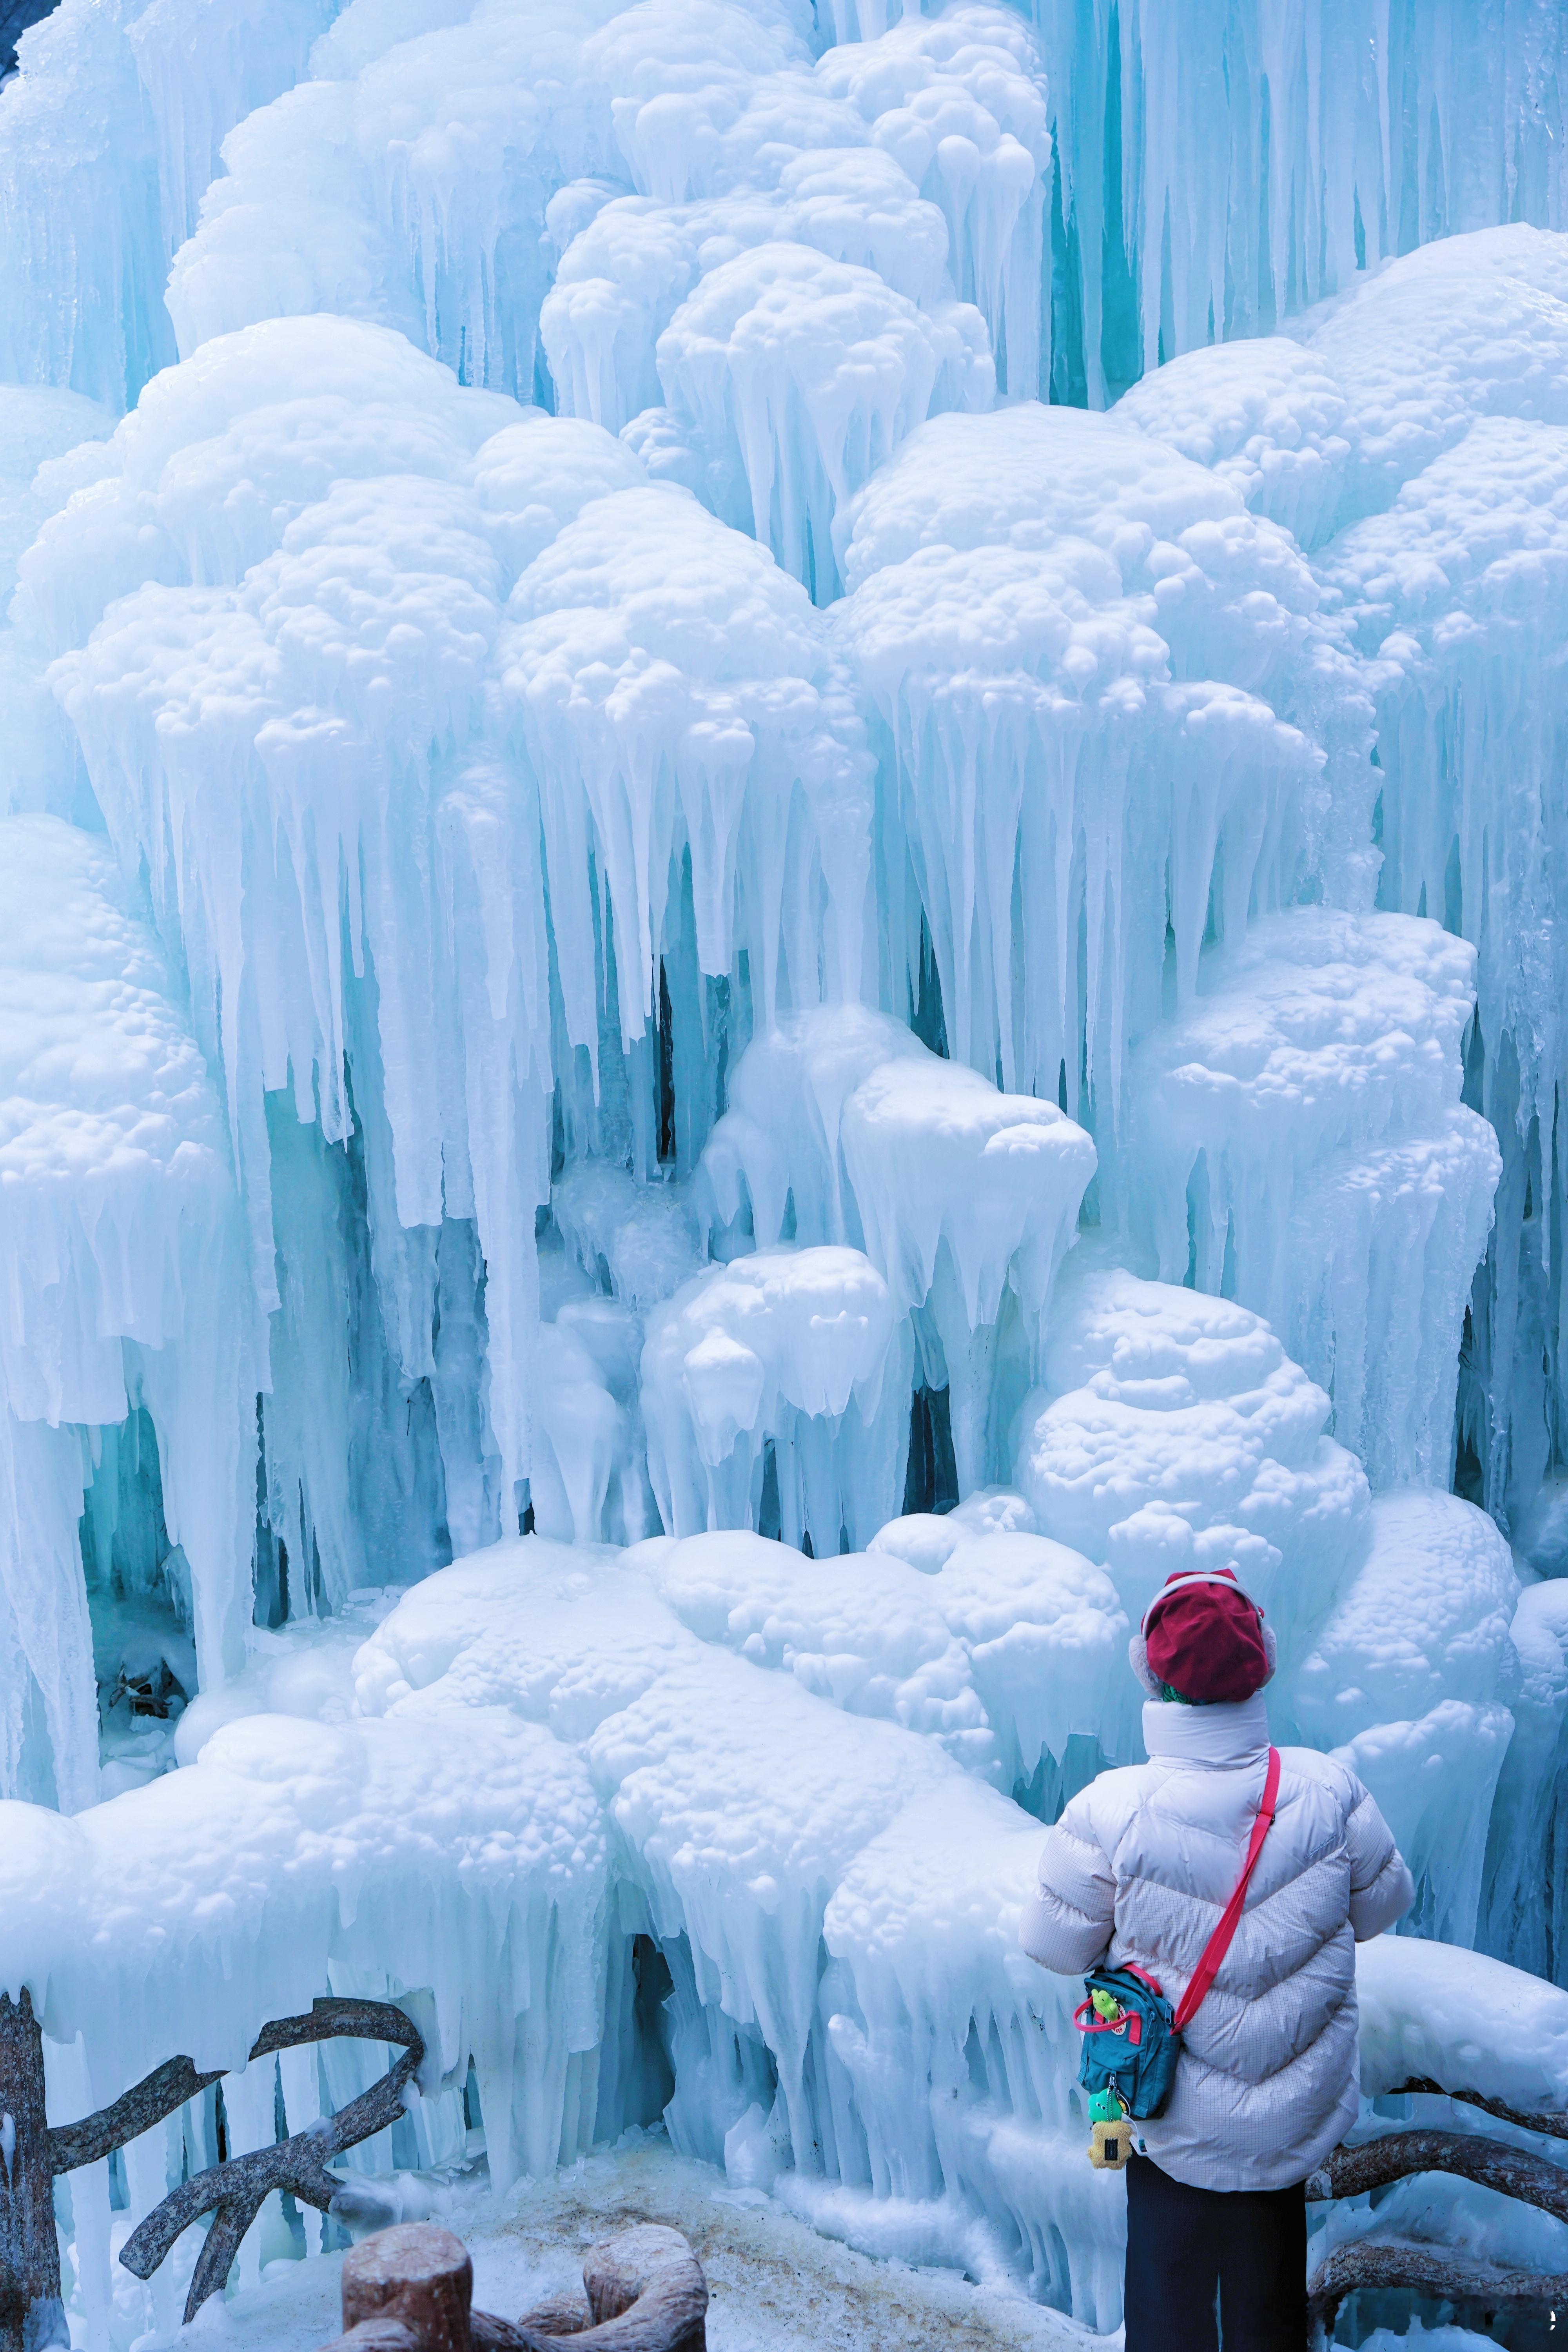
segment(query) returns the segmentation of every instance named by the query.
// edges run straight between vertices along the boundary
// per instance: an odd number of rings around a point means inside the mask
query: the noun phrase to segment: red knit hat
[[[1275,1647],[1272,1633],[1264,1623],[1262,1612],[1239,1584],[1232,1569],[1177,1571],[1169,1578],[1143,1616],[1140,1645],[1143,1649],[1150,1675],[1193,1703],[1204,1704],[1241,1701],[1249,1698],[1268,1682],[1274,1669]]]

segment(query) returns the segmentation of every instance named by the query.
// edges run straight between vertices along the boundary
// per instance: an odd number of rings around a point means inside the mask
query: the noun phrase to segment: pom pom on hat
[[[1235,1702],[1249,1698],[1271,1678],[1276,1659],[1276,1641],[1259,1609],[1239,1584],[1233,1570],[1178,1570],[1154,1598],[1131,1646],[1131,1662],[1141,1682],[1156,1696],[1163,1685],[1194,1704]]]

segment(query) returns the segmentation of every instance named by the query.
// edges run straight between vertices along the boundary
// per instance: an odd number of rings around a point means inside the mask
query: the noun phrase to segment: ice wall
[[[1552,1581],[1519,1591],[1499,1526],[1445,1491],[1455,1477],[1561,1568],[1538,1497],[1559,1456],[1557,796],[1567,291],[1556,222],[1556,16],[1508,0],[1483,50],[1458,0],[1406,26],[1275,7],[862,9],[447,0],[254,16],[63,3],[0,106],[0,559],[8,1032],[16,1050],[0,1156],[2,1794],[79,1812],[13,1818],[46,1893],[0,1939],[68,2049],[103,1971],[80,2105],[194,2037],[224,2053],[322,1984],[410,1990],[437,2021],[426,2106],[373,2168],[438,2163],[465,2144],[468,2058],[498,2179],[664,2116],[677,2142],[864,2242],[930,2252],[1114,2323],[1117,2230],[1080,2159],[1062,2004],[1010,1948],[1037,1827],[1098,1764],[1140,1752],[1125,1632],[1176,1561],[1235,1561],[1280,1631],[1276,1728],[1353,1756],[1411,1847],[1426,1927],[1559,1967],[1552,1877],[1567,1682]],[[193,1702],[97,1775],[92,1681],[123,1686],[132,1624]],[[88,2311],[106,2312],[107,2179],[75,2215]],[[207,2141],[196,2115],[130,2167],[137,2210]],[[263,1883],[295,1905],[276,1939],[252,1928]],[[145,1910],[120,1953],[79,1923]],[[231,2111],[265,2137],[272,2089],[257,2082]]]
[[[242,1429],[255,1395],[258,1325],[249,1307],[238,1221],[218,1104],[177,1002],[165,960],[103,843],[47,815],[0,819],[0,1381],[5,1397],[0,1515],[0,1794],[47,1798],[74,1811],[98,1794],[98,1705],[78,1521],[100,1434],[144,1402],[160,1429],[163,1521],[175,1552],[169,1600],[195,1632],[203,1682],[217,1685],[243,1659],[251,1508]]]
[[[1079,1213],[1145,1269],[1234,1294],[1308,1363],[1378,1483],[1447,1478],[1456,1352],[1494,1173],[1485,1130],[1454,1097],[1468,979],[1451,958],[1412,978],[1407,933],[1369,903],[1431,899],[1404,855],[1384,544],[1421,483],[1440,501],[1461,435],[1554,416],[1554,247],[1524,227],[1423,249],[1310,321],[1310,341],[1231,341],[1153,373],[1108,420],[1038,403],[1050,352],[1043,271],[1052,81],[1018,17],[968,4],[825,47],[802,17],[712,5],[687,25],[656,5],[567,18],[500,7],[432,26],[359,0],[243,119],[169,283],[186,360],[154,381],[111,440],[45,465],[10,635],[68,720],[12,793],[106,828],[127,875],[141,876],[222,1101],[266,1354],[233,1442],[260,1466],[261,1536],[228,1572],[269,1619],[331,1606],[382,1570],[415,1575],[523,1521],[579,1540],[749,1519],[837,1549],[893,1512],[946,1444],[960,1493],[1010,1472],[1016,1409],[1045,1367],[1051,1284]],[[1488,1367],[1556,1294],[1507,1272],[1520,1211],[1506,1182],[1494,1280],[1465,1343],[1464,1432],[1491,1414],[1483,1489],[1502,1507],[1511,1396]],[[742,1246],[832,1252],[846,1336],[879,1278],[889,1298],[830,1376],[784,1337],[800,1266],[731,1268]],[[790,1097],[794,1024],[875,999],[882,1039],[837,1106]],[[1484,1044],[1526,961],[1514,933],[1482,945],[1469,1095],[1508,1064]],[[699,1163],[709,1228],[665,1254]],[[944,1402],[911,1473],[910,1386]],[[190,221],[200,142],[159,183]],[[1399,1075],[1384,1024],[1402,987],[1410,1068]],[[1426,334],[1432,363],[1407,392],[1395,356]],[[1550,480],[1529,476],[1509,513],[1549,511]],[[1548,1458],[1539,1403],[1517,1484]],[[184,120],[172,82],[153,109],[166,144]]]
[[[1218,339],[1264,333],[1381,261],[1428,241],[1514,219],[1556,227],[1562,216],[1563,28],[1546,0],[1510,0],[1484,19],[1458,0],[1391,16],[1368,0],[1308,21],[1273,0],[1079,6],[1043,0],[1016,13],[970,4],[893,22],[882,0],[834,0],[830,9],[668,11],[445,6],[414,23],[399,6],[306,5],[282,18],[237,7],[205,36],[217,62],[195,72],[197,19],[164,0],[100,15],[71,1],[20,43],[21,75],[6,95],[15,171],[5,212],[18,365],[121,403],[172,352],[163,273],[209,189],[199,248],[183,262],[170,306],[180,349],[275,310],[345,310],[416,330],[471,379],[531,394],[552,263],[601,205],[635,194],[662,209],[738,190],[773,197],[789,154],[875,143],[948,227],[958,297],[980,307],[1006,389],[1101,404],[1147,369]],[[667,277],[681,226],[671,222],[662,263],[639,285],[611,268],[587,341],[604,350]],[[70,223],[64,297],[53,283],[49,223]],[[110,161],[93,127],[114,117],[120,129]],[[25,155],[47,145],[48,175],[26,170]]]

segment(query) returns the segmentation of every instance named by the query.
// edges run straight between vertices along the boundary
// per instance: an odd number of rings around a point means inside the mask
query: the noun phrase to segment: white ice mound
[[[948,229],[939,208],[924,200],[893,158],[876,147],[830,146],[793,154],[777,175],[777,183],[675,207],[603,188],[592,215],[567,244],[541,312],[541,335],[563,409],[618,431],[668,397],[656,353],[662,332],[706,273],[764,245],[796,244],[836,262],[873,271],[893,293],[931,312],[953,307],[952,287],[947,272]],[[565,216],[564,190],[550,209]]]
[[[0,706],[5,713],[5,766],[0,783],[0,814],[26,809],[68,815],[80,814],[76,756],[68,728],[43,680],[49,654],[25,616],[9,616],[18,562],[47,518],[68,495],[73,463],[94,468],[95,448],[114,428],[110,411],[71,391],[5,384],[0,387]],[[73,461],[67,455],[81,447],[81,456]]]
[[[865,117],[877,147],[891,156],[946,219],[950,270],[960,298],[979,307],[996,361],[998,388],[1016,401],[1042,391],[1041,369],[1049,322],[1042,319],[1037,275],[1041,266],[1044,205],[1052,158],[1043,64],[1029,29],[1010,10],[958,0],[931,16],[909,12],[879,38],[854,40],[841,22],[839,43],[826,51],[816,70],[823,87]]]
[[[751,1045],[730,1076],[729,1103],[701,1160],[702,1187],[727,1224],[748,1213],[757,1244],[766,1246],[791,1230],[797,1240],[862,1246],[889,1284],[896,1315],[915,1313],[928,1383],[948,1386],[961,1491],[983,1485],[1000,1455],[1010,1402],[995,1400],[995,1327],[1009,1292],[1024,1319],[1026,1353],[1037,1350],[1037,1326],[1058,1266],[1072,1244],[1079,1208],[1096,1163],[1089,1138],[1052,1102],[1000,1092],[977,1072],[932,1054],[900,1024],[861,1006],[844,1006],[791,1017]]]
[[[1419,1883],[1414,1926],[1445,1938],[1468,1941],[1474,1934],[1491,1798],[1514,1725],[1508,1706],[1520,1674],[1509,1631],[1520,1590],[1508,1544],[1489,1517],[1455,1496],[1412,1489],[1379,1497],[1373,1504],[1370,1549],[1297,1672],[1291,1696],[1301,1728],[1312,1744],[1339,1752],[1372,1790]]]
[[[1133,1055],[1130,1146],[1121,1176],[1134,1220],[1152,1219],[1161,1276],[1226,1292],[1267,1318],[1290,1351],[1333,1396],[1337,1437],[1362,1455],[1374,1485],[1446,1479],[1450,1464],[1459,1339],[1476,1265],[1485,1247],[1500,1161],[1491,1127],[1460,1104],[1462,1040],[1474,1008],[1474,953],[1434,922],[1393,914],[1357,916],[1311,907],[1258,921],[1239,943],[1204,959],[1197,998],[1184,1015],[1155,1027]]]
[[[1556,425],[1568,425],[1568,260],[1561,236],[1519,223],[1427,245],[1405,255],[1336,306],[1311,337],[1311,349],[1340,384],[1354,418],[1353,449],[1346,469],[1346,519],[1384,509],[1399,488],[1458,441],[1478,417],[1511,417]]]
[[[816,45],[811,10],[802,0],[768,0],[746,7],[719,0],[647,0],[616,13],[599,8],[599,27],[584,46],[584,58],[600,106],[607,105],[621,163],[639,192],[673,204],[714,192],[746,175],[758,145],[775,147],[781,116],[812,102],[808,63]]]
[[[290,524],[342,483],[418,477],[453,486],[471,480],[473,455],[489,437],[521,415],[511,402],[459,388],[449,373],[395,333],[346,319],[278,320],[205,345],[196,358],[158,375],[102,450],[77,453],[70,503],[48,523],[20,574],[58,647],[80,643],[113,600],[153,580],[168,586],[237,587],[249,568],[278,551]]]
[[[1437,2083],[1447,2090],[1479,2090],[1524,2111],[1568,2114],[1568,1992],[1547,1981],[1449,1943],[1386,1934],[1358,1947],[1356,1958],[1363,2093],[1373,2098],[1415,2078]]]
[[[1114,1685],[1126,1670],[1127,1622],[1109,1573],[1061,1543],[1030,1532],[1004,1529],[982,1534],[962,1532],[958,1545],[933,1579],[938,1606],[968,1651],[972,1678],[996,1738],[1004,1789],[1034,1782],[1045,1763],[1065,1768],[1070,1738],[1096,1739],[1114,1710]],[[1052,1813],[1059,1779],[1033,1809]]]
[[[778,1522],[787,1541],[798,1545],[808,1533],[818,1552],[854,1547],[889,1517],[905,1466],[911,1350],[884,1280],[861,1252],[843,1247],[764,1249],[699,1275],[648,1317],[640,1380],[650,1475],[663,1525],[679,1537],[710,1528],[752,1527],[763,1510],[768,1459],[775,1475]]]
[[[1001,2266],[1094,2321],[1115,2309],[1115,2210],[1079,2190],[1082,2154],[1067,2137],[1070,1991],[1035,1971],[1016,1948],[1017,1915],[1037,1860],[1039,1825],[952,1762],[934,1739],[823,1703],[792,1673],[763,1669],[691,1633],[655,1593],[634,1552],[621,1563],[529,1540],[466,1561],[413,1589],[359,1655],[359,1703],[413,1738],[419,1717],[505,1705],[579,1745],[625,1861],[609,1932],[605,2028],[599,2058],[599,2137],[621,2129],[641,2074],[627,1945],[638,1931],[656,1938],[674,1979],[660,2027],[674,2088],[663,2114],[678,2147],[721,2162],[726,2135],[758,2104],[785,2165],[879,2199],[908,2200],[900,2220],[914,2231],[988,2215]],[[695,1553],[722,1579],[719,1538]],[[755,1546],[740,1538],[742,1596]]]
[[[1287,1355],[1268,1324],[1237,1304],[1135,1276],[1122,1269],[1074,1261],[1064,1271],[1052,1308],[1044,1386],[1027,1400],[1018,1422],[1016,1482],[1046,1533],[1107,1564],[1128,1617],[1135,1626],[1161,1582],[1181,1566],[1234,1566],[1277,1626],[1283,1669],[1293,1664],[1365,1551],[1369,1492],[1360,1463],[1324,1434],[1330,1400]],[[1275,1685],[1289,1706],[1288,1674]]]
[[[844,512],[838,530],[848,594],[837,625],[882,723],[886,794],[917,889],[887,884],[888,904],[922,911],[940,977],[949,1050],[1003,1080],[1076,1105],[1086,1060],[1090,1094],[1116,1118],[1127,1041],[1159,1014],[1169,913],[1179,1001],[1190,992],[1209,915],[1228,938],[1285,890],[1300,848],[1289,810],[1314,780],[1322,758],[1293,721],[1299,707],[1316,731],[1350,692],[1348,667],[1317,630],[1318,588],[1293,541],[1210,471],[1115,420],[1027,403],[983,417],[939,417],[912,436]],[[891,942],[895,958],[918,973],[919,929]]]
[[[853,1715],[886,1718],[930,1737],[965,1769],[996,1784],[1002,1778],[996,1739],[973,1680],[968,1653],[948,1621],[937,1579],[921,1575],[890,1555],[875,1551],[809,1560],[791,1547],[749,1533],[706,1533],[678,1541],[657,1538],[634,1556],[677,1615],[699,1638],[731,1648],[758,1666],[792,1675],[805,1689]]]
[[[791,1674],[809,1691],[852,1714],[886,1717],[933,1738],[966,1769],[1013,1794],[1033,1782],[1044,1763],[1059,1773],[1074,1734],[1092,1740],[1100,1727],[1111,1675],[1126,1672],[1126,1622],[1107,1572],[1057,1542],[1020,1532],[969,1536],[960,1529],[952,1554],[929,1574],[879,1543],[862,1554],[817,1561],[752,1534],[711,1534],[646,1545],[636,1558],[683,1622],[705,1641],[723,1643],[759,1665]]]
[[[1177,357],[1148,373],[1116,403],[1115,417],[1212,470],[1237,490],[1247,507],[1286,528],[1303,547],[1312,547],[1335,529],[1345,470],[1356,428],[1346,396],[1325,361],[1311,347],[1281,336],[1218,342]]]
[[[176,1001],[165,959],[103,842],[46,815],[0,820],[0,1381],[8,1465],[0,1525],[0,1650],[9,1660],[4,1681],[5,1792],[52,1781],[61,1802],[79,1805],[96,1790],[97,1741],[89,1624],[77,1531],[89,1462],[63,1424],[114,1425],[144,1402],[159,1432],[165,1528],[188,1561],[203,1679],[217,1682],[235,1661],[242,1611],[234,1569],[251,1508],[240,1466],[242,1412],[254,1414],[256,1330],[246,1303],[244,1256],[224,1119],[205,1064]],[[41,1694],[47,1731],[41,1758],[26,1728],[29,1673]]]
[[[697,969],[727,976],[738,949],[747,950],[760,1020],[771,1021],[781,986],[798,1001],[858,993],[869,848],[870,765],[859,723],[822,623],[802,590],[765,553],[674,488],[651,488],[594,501],[525,572],[511,593],[500,651],[501,697],[539,776],[551,902],[571,1041],[598,1050],[595,975],[601,961],[589,853],[613,913],[621,1035],[628,1047],[658,1009],[658,955],[682,848],[689,850]],[[681,999],[681,1024],[700,1022],[700,1003]],[[816,905],[826,895],[826,955]]]
[[[544,2170],[583,2142],[583,2077],[600,2031],[594,1952],[607,1875],[604,1817],[581,1759],[541,1726],[497,1705],[422,1720],[321,1722],[279,1712],[253,1715],[218,1728],[195,1764],[68,1822],[20,1805],[0,1807],[0,1889],[6,1920],[0,1983],[29,1982],[47,2029],[69,2042],[79,2018],[90,2017],[80,2107],[105,2103],[176,2051],[203,2066],[239,2066],[261,2021],[303,2011],[334,1975],[384,1985],[389,1955],[401,1983],[434,1992],[423,2011],[433,2047],[423,2080],[434,2095],[444,2074],[456,2077],[447,2098],[419,2102],[415,2127],[425,2162],[461,2153],[460,2085],[472,2053],[497,2176]],[[240,2147],[272,2143],[274,2073],[270,2066],[238,2084],[242,2104],[232,2126]],[[322,2111],[322,2080],[313,2054],[281,2077],[289,2130],[304,2129]],[[134,2200],[145,2208],[165,2193],[163,2153],[135,2172]],[[348,2096],[382,2070],[369,2047],[350,2055]]]
[[[631,450],[590,422],[533,415],[496,433],[480,449],[474,467],[474,487],[480,508],[491,517],[497,549],[509,581],[516,578],[592,500],[642,485],[643,470]]]
[[[803,245],[771,243],[712,269],[677,312],[658,342],[658,367],[669,405],[707,451],[736,457],[748,488],[750,515],[732,514],[824,604],[841,588],[834,550],[834,520],[848,499],[933,408],[985,408],[994,397],[994,373],[982,319],[953,304],[933,315],[921,310],[868,268],[830,259]]]
[[[35,484],[39,468],[83,445],[101,441],[114,429],[114,415],[99,404],[72,392],[29,385],[0,384],[0,613],[7,605],[16,584],[17,562],[51,509],[47,494]]]

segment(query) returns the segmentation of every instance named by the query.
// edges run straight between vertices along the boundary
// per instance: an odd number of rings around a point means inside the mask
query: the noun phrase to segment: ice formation
[[[1033,1376],[1036,1333],[1096,1162],[1089,1139],[1051,1102],[1000,1092],[972,1069],[931,1054],[901,1024],[860,1006],[795,1015],[752,1043],[733,1071],[727,1108],[704,1150],[700,1175],[722,1228],[746,1222],[759,1249],[783,1237],[862,1249],[888,1286],[891,1318],[910,1320],[927,1387],[947,1391],[956,1475],[965,1494],[984,1486],[1005,1452],[1010,1414],[1017,1402],[996,1352],[1005,1309],[1025,1332],[1023,1379]],[[879,1517],[889,1517],[896,1497],[890,1488]]]
[[[1135,1209],[1163,1221],[1152,1238],[1162,1275],[1230,1294],[1263,1313],[1301,1362],[1334,1390],[1336,1436],[1361,1453],[1376,1484],[1444,1480],[1451,1453],[1460,1338],[1475,1266],[1484,1251],[1500,1163],[1491,1127],[1460,1102],[1462,1042],[1475,1006],[1473,958],[1466,947],[1428,920],[1302,908],[1254,923],[1237,947],[1214,950],[1200,971],[1197,1001],[1184,1017],[1158,1025],[1139,1050],[1128,1186]]]
[[[167,962],[102,843],[47,815],[0,820],[0,1381],[5,1389],[5,1476],[0,1487],[0,1685],[6,1787],[78,1809],[97,1795],[96,1696],[78,1525],[93,1465],[85,1430],[112,1429],[144,1404],[160,1429],[163,1525],[179,1555],[166,1580],[178,1612],[195,1630],[203,1677],[219,1683],[245,1654],[235,1558],[248,1545],[250,1510],[239,1439],[255,1375],[237,1206],[219,1107],[172,986]]]
[[[328,1985],[408,1998],[431,2040],[419,2102],[358,2168],[406,2174],[484,2151],[498,2183],[646,2125],[842,2237],[1024,2286],[1102,2329],[1118,2322],[1118,2208],[1081,2162],[1069,2005],[1013,1948],[1041,1823],[1101,1764],[1141,1752],[1126,1637],[1173,1565],[1237,1564],[1279,1631],[1275,1731],[1353,1758],[1417,1871],[1416,1932],[1365,1955],[1365,2090],[1445,2072],[1530,2106],[1568,2103],[1562,2011],[1568,1955],[1557,1830],[1568,1795],[1561,892],[1568,426],[1562,26],[1535,0],[1388,9],[861,0],[61,0],[0,93],[0,1984],[35,1988],[60,2113],[103,2100],[178,2048],[215,2063]],[[79,2173],[63,2216],[82,2326],[118,2351],[174,2310],[174,2277],[112,2297],[110,2253],[170,2178],[216,2152],[212,2098],[109,2169]],[[370,2053],[226,2084],[226,2130],[260,2138],[361,2084]]]
[[[1509,1703],[1517,1695],[1519,1672],[1510,1629],[1520,1589],[1507,1544],[1485,1513],[1454,1496],[1421,1490],[1398,1490],[1375,1498],[1366,1555],[1297,1672],[1292,1698],[1303,1731],[1313,1744],[1344,1751],[1373,1792],[1419,1882],[1415,1918],[1425,1932],[1460,1945],[1473,1940],[1492,1793],[1514,1724]]]

